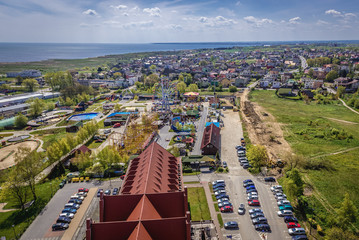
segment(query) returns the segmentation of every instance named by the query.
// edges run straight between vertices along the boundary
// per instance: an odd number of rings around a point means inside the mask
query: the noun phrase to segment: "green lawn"
[[[103,142],[96,142],[96,141],[92,139],[93,140],[91,140],[85,145],[89,148],[93,148],[92,149],[99,147]]]
[[[58,190],[58,186],[61,181],[60,179],[56,179],[42,184],[38,184],[36,189],[38,200],[26,211],[17,210],[8,212],[0,212],[0,236],[4,236],[8,239],[14,239],[14,232],[12,226],[14,224],[15,231],[18,237],[24,232],[29,225],[36,217],[47,203],[52,197],[51,192],[51,188],[54,195],[57,190]],[[4,209],[9,209],[18,208],[21,206],[17,206],[16,201],[9,196],[7,200],[8,203]],[[32,201],[32,196],[29,192],[29,197],[28,201]],[[49,184],[52,183],[52,185]]]
[[[220,227],[223,227],[224,226],[222,217],[221,213],[218,213],[217,216]]]
[[[275,95],[273,91],[256,91],[251,92],[251,99],[258,103],[275,116],[277,121],[283,124],[282,128],[286,139],[290,144],[296,153],[302,154],[305,156],[314,156],[334,152],[345,149],[354,147],[359,145],[359,125],[343,123],[336,120],[342,120],[359,123],[359,117],[343,106],[335,101],[333,104],[323,105],[319,105],[313,102],[308,105],[303,101],[296,101],[280,98]],[[353,139],[338,140],[330,137],[323,137],[323,134],[333,128],[343,131],[353,136]]]
[[[43,140],[44,144],[43,144],[42,148],[46,149],[49,146],[56,141],[57,141],[66,136],[66,134],[69,134],[75,136],[75,133],[67,133],[65,128],[55,128],[57,129],[45,130],[40,130],[32,132],[33,135]]]
[[[191,219],[192,221],[211,220],[211,218],[205,193],[204,188],[202,187],[196,187],[194,188],[188,188],[188,201],[190,205]]]

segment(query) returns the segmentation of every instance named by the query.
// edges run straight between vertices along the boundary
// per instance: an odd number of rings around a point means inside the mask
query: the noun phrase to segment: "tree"
[[[156,68],[156,65],[152,65],[148,68],[150,68],[150,70],[156,70],[157,66]]]
[[[25,127],[27,125],[28,119],[27,117],[20,113],[16,116],[15,121],[15,127],[19,129],[21,129]]]
[[[31,149],[26,147],[20,147],[18,151],[18,152],[15,153],[15,161],[17,164],[16,168],[17,168],[18,173],[23,181],[30,189],[33,196],[33,199],[36,200],[37,199],[36,190],[36,179],[37,175],[41,172],[42,168],[42,161],[40,153],[36,151],[31,151]]]
[[[38,82],[37,81],[37,80],[29,78],[30,79],[25,79],[22,83],[22,84],[28,92],[32,92],[36,91],[39,86]]]
[[[153,73],[154,74],[151,74],[145,78],[145,83],[144,81],[145,86],[150,87],[155,86],[153,85],[159,81],[159,79],[158,75],[157,75]]]
[[[332,239],[341,240],[357,240],[358,238],[352,233],[348,231],[346,231],[342,229],[337,227],[333,227],[333,228],[327,230],[326,233],[325,239],[328,240],[334,240]]]
[[[92,166],[93,160],[90,156],[90,153],[82,153],[75,156],[73,163],[77,166],[77,167],[79,171],[84,171],[88,168]]]
[[[30,100],[28,101],[29,105],[30,103],[29,112],[32,117],[36,117],[40,115],[44,109],[45,103],[42,99],[36,98],[32,100]]]
[[[186,84],[182,81],[178,83],[177,86],[177,90],[182,94],[185,92],[186,88]]]
[[[287,171],[290,171],[295,168],[304,166],[305,162],[305,158],[301,155],[292,154],[291,152],[286,152],[283,157],[283,159],[288,167]]]
[[[198,88],[197,84],[190,84],[187,89],[188,91],[193,92],[198,92]]]
[[[343,97],[343,95],[345,92],[345,87],[343,86],[339,86],[337,89],[336,97],[339,98]]]
[[[121,76],[123,75],[119,72],[115,72],[113,75],[113,78],[116,79],[123,77]]]
[[[351,223],[355,223],[357,219],[358,211],[356,207],[353,203],[348,193],[345,193],[344,199],[341,206],[337,212],[338,212],[338,220],[341,226],[345,227],[349,224]]]
[[[237,92],[238,88],[237,90],[237,87],[233,86],[229,86],[229,92]]]
[[[308,74],[312,79],[314,72],[314,71],[311,67],[308,72]]]
[[[296,186],[296,189],[295,196],[299,197],[299,196],[303,195],[304,183],[304,182],[301,177],[301,175],[298,169],[296,167],[289,172],[289,179],[293,181],[293,182]]]
[[[6,202],[9,196],[13,197],[21,207],[22,210],[24,210],[24,206],[28,197],[28,190],[27,186],[25,186],[21,177],[18,173],[17,169],[16,167],[11,169],[9,173],[6,174],[6,182],[3,183],[1,187],[0,198],[1,202]]]
[[[267,153],[265,147],[261,145],[250,145],[250,146],[247,151],[247,156],[248,160],[252,163],[254,168],[259,168],[264,165],[268,159]]]
[[[333,82],[337,77],[338,79],[339,75],[337,71],[333,70],[331,70],[326,76],[326,81],[331,82]]]
[[[48,159],[51,163],[55,162],[61,158],[63,154],[61,150],[61,149],[57,143],[56,141],[55,143],[54,143],[46,149],[48,150],[46,151]]]

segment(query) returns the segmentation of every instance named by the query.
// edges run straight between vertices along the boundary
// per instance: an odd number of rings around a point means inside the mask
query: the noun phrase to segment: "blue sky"
[[[359,7],[358,0],[241,0],[237,1],[223,0],[179,0],[171,1],[137,0],[133,1],[97,0],[0,0],[0,42],[49,42],[92,43],[137,43],[160,42],[201,42],[236,41],[339,40],[359,40]]]

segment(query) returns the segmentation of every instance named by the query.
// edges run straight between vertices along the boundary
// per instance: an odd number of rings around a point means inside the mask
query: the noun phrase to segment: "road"
[[[210,103],[206,102],[202,105],[204,106],[202,112],[201,111],[201,116],[199,120],[196,124],[197,133],[196,134],[197,138],[194,145],[191,155],[201,155],[201,149],[200,149],[202,141],[205,125],[207,121],[208,109],[209,104]]]
[[[301,61],[301,66],[304,71],[307,67],[308,69],[308,65],[306,60],[303,56],[299,56],[299,57]]]
[[[170,125],[167,125],[166,123],[166,125],[162,127],[159,131],[159,138],[157,139],[157,143],[163,147],[163,148],[167,149],[168,146],[170,141],[172,138],[176,133],[174,132],[169,132],[170,128]]]
[[[84,182],[80,183],[69,183],[65,185],[62,189],[59,189],[40,214],[36,218],[25,232],[20,239],[23,240],[51,240],[60,239],[65,231],[60,231],[52,232],[51,227],[55,222],[58,216],[72,195],[73,195],[77,192],[78,188],[84,187],[87,188],[97,188],[110,189],[110,181],[99,182],[95,180],[88,183]],[[117,179],[115,180],[111,180],[111,190],[115,187],[120,187],[123,180]],[[96,207],[98,204],[98,198],[94,204]],[[92,213],[86,213],[86,216],[92,215]]]

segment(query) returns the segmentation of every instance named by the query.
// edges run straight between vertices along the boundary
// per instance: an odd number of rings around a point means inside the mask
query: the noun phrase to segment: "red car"
[[[227,206],[229,205],[225,206],[221,208],[221,212],[233,212],[233,206]]]
[[[120,178],[121,179],[123,180],[125,177],[125,175],[121,175]]]
[[[122,126],[122,124],[121,123],[117,123],[113,125],[113,128],[118,128]]]
[[[87,192],[90,190],[86,188],[80,188],[79,187],[78,192]]]
[[[248,200],[248,205],[251,206],[260,206],[260,202],[257,200],[250,200],[249,202]]]
[[[301,225],[298,223],[293,222],[289,222],[288,224],[287,222],[287,227],[288,229],[293,228],[301,228]]]

